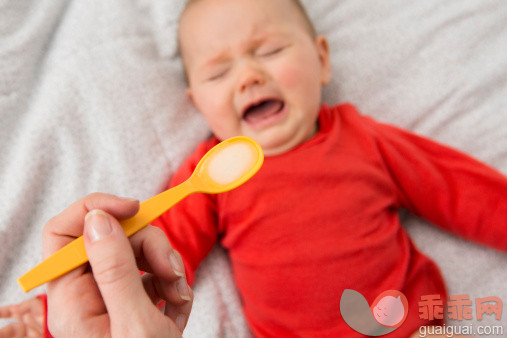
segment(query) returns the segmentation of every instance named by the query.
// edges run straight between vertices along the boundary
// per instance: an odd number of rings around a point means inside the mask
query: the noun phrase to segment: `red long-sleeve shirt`
[[[363,294],[370,304],[383,291],[393,289],[403,292],[408,299],[409,313],[404,325],[389,335],[406,337],[420,326],[430,323],[419,318],[418,303],[423,295],[439,294],[446,300],[445,286],[436,264],[418,250],[400,225],[397,209],[405,208],[439,226],[463,237],[503,250],[507,250],[507,180],[504,175],[457,151],[389,125],[382,124],[359,114],[354,106],[346,104],[333,107],[322,106],[319,117],[319,131],[313,138],[287,153],[266,158],[263,167],[251,180],[233,191],[216,195],[195,194],[188,197],[165,214],[156,222],[166,233],[175,249],[182,254],[190,282],[199,264],[218,240],[228,250],[236,283],[242,298],[245,315],[254,334],[261,336],[353,337],[358,334],[346,325],[340,313],[340,297],[344,289],[353,289]],[[174,176],[171,187],[188,178],[200,158],[219,141],[214,138],[201,144]]]

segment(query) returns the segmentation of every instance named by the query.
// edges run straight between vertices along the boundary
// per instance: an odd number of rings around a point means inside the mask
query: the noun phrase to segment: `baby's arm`
[[[392,178],[401,206],[445,229],[468,239],[507,251],[507,179],[505,175],[463,153],[425,138],[394,127],[370,121],[374,133],[377,137],[377,146],[388,172]]]
[[[184,263],[189,285],[192,285],[194,281],[194,273],[201,262],[209,253],[217,241],[218,235],[217,216],[216,203],[217,195],[212,195],[197,193],[187,197],[177,204],[151,224],[162,229],[167,236],[173,248],[181,254]],[[212,141],[208,141],[200,144],[196,150],[183,164],[177,171],[172,178],[170,183],[170,187],[176,186],[190,177],[196,165],[205,153],[218,142]]]

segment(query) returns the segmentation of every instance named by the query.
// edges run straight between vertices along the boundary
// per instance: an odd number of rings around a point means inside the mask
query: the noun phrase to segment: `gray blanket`
[[[47,220],[72,202],[94,191],[146,199],[163,188],[174,171],[197,143],[210,135],[203,119],[187,99],[179,60],[175,50],[175,29],[183,0],[0,0],[0,201],[0,304],[14,303],[44,291],[42,287],[24,295],[15,280],[40,260],[42,227]],[[332,55],[333,81],[325,90],[325,101],[330,104],[345,101],[353,102],[366,114],[427,136],[465,151],[507,173],[507,8],[504,0],[417,1],[307,0],[305,4],[319,31],[328,37]],[[456,238],[410,215],[403,214],[404,222],[420,248],[440,264],[451,294],[469,294],[471,298],[497,296],[507,302],[507,258],[505,254]],[[195,288],[196,299],[186,336],[205,337],[227,336],[240,337],[249,335],[226,256],[218,246],[199,269]],[[500,325],[489,316],[479,323],[474,311],[472,322],[454,322],[455,325]]]

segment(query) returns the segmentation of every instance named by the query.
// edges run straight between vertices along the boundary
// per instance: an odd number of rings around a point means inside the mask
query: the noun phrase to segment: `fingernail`
[[[180,296],[180,298],[186,301],[190,301],[191,300],[190,297],[189,287],[187,283],[185,278],[180,278],[176,283],[176,288]]]
[[[186,322],[186,316],[182,314],[181,314],[176,317],[175,322],[176,325],[181,332],[184,330]]]
[[[96,209],[91,211],[87,214],[85,218],[85,222],[87,230],[87,234],[91,241],[94,242],[102,239],[106,237],[111,233],[112,229],[109,221],[109,217],[104,211]]]
[[[172,268],[174,272],[177,276],[182,277],[185,275],[184,270],[184,268],[179,261],[176,256],[172,251],[169,256],[169,260]]]
[[[130,201],[130,202],[134,201],[138,201],[138,199],[127,197],[118,197],[121,199],[125,201]]]

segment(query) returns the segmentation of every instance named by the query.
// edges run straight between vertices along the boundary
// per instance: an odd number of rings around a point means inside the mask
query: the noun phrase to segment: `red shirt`
[[[352,104],[333,107],[322,106],[319,117],[319,131],[312,139],[284,154],[266,157],[262,168],[251,180],[235,190],[217,195],[195,194],[188,197],[162,216],[156,223],[165,231],[174,247],[183,256],[190,283],[197,267],[217,241],[228,250],[236,283],[242,298],[244,312],[251,328],[256,336],[352,337],[358,334],[345,323],[340,313],[340,297],[344,289],[352,289],[361,293],[370,304],[383,291],[394,289],[404,293],[409,303],[408,317],[402,326],[389,335],[406,337],[423,325],[431,324],[419,318],[418,302],[423,295],[439,294],[446,300],[445,286],[436,264],[418,250],[400,224],[397,209],[405,208],[439,226],[462,236],[503,250],[507,250],[507,205],[507,181],[505,176],[461,153],[424,138],[360,115]],[[172,179],[171,187],[187,179],[200,159],[218,140],[214,138],[199,145]]]

